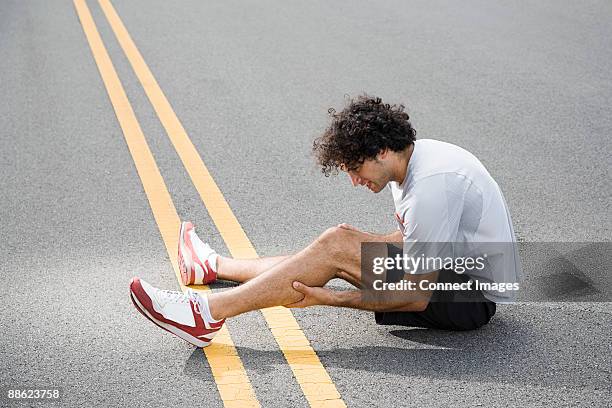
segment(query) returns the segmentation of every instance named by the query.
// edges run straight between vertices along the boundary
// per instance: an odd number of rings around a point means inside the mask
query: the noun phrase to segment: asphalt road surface
[[[382,233],[394,227],[391,195],[352,188],[346,177],[325,178],[316,167],[310,153],[311,140],[326,126],[328,107],[342,108],[345,96],[367,92],[407,106],[419,137],[450,141],[476,154],[501,186],[510,207],[518,237],[523,241],[599,242],[611,240],[612,60],[612,4],[608,1],[388,1],[206,1],[116,0],[112,3],[258,254],[273,255],[297,251],[328,227],[343,222]],[[128,297],[128,280],[136,274],[158,286],[178,290],[177,280],[142,185],[72,1],[33,1],[5,0],[0,3],[0,273],[0,382],[3,387],[63,387],[63,396],[56,406],[224,406],[205,354],[152,325],[135,312]],[[372,313],[328,308],[297,309],[293,313],[347,406],[457,406],[608,406],[611,395],[611,302],[523,302],[501,306],[490,324],[478,331],[459,333],[376,326]],[[228,251],[97,2],[88,0],[88,5],[181,218],[195,221],[199,233],[223,254]],[[259,311],[230,320],[229,330],[260,405],[270,407],[305,407],[309,404]]]

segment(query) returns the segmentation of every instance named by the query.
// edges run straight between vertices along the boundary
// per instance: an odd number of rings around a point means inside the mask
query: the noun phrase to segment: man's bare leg
[[[225,280],[230,280],[235,282],[244,283],[263,273],[278,264],[290,258],[293,255],[284,255],[282,256],[257,258],[251,259],[237,259],[219,256],[217,263],[217,278]],[[339,271],[336,276],[347,281],[356,287],[360,288],[361,284],[357,279],[344,271]]]
[[[359,282],[361,277],[361,242],[377,240],[370,234],[333,227],[326,231],[310,245],[296,254],[288,257],[273,265],[262,273],[240,286],[223,292],[219,292],[208,295],[208,302],[213,318],[220,319],[234,316],[250,311],[274,306],[285,305],[299,301],[304,296],[292,288],[293,281],[299,281],[309,286],[323,286],[331,279],[335,277],[348,277],[354,282]]]
[[[266,257],[251,259],[236,259],[227,257],[219,256],[217,260],[217,278],[227,280],[243,283],[257,276],[281,262],[289,258],[292,255],[283,255],[285,256]]]

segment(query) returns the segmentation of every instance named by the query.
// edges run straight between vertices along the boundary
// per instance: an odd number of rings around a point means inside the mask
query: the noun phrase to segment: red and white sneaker
[[[203,284],[209,284],[217,279],[216,266],[218,255],[209,245],[202,242],[197,235],[191,222],[181,222],[178,250],[178,263],[181,274],[181,280],[184,285]]]
[[[190,289],[186,294],[179,291],[159,290],[135,276],[130,283],[130,292],[132,301],[138,310],[153,323],[197,347],[207,347],[211,341],[224,324],[225,319],[217,321],[212,318],[208,305],[207,297]]]

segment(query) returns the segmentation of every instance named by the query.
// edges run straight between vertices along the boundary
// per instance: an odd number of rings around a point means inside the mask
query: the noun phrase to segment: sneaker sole
[[[206,341],[199,339],[180,329],[170,324],[158,320],[151,316],[147,310],[140,302],[132,291],[130,291],[131,299],[134,305],[139,312],[148,319],[159,327],[175,335],[185,341],[197,347],[203,348],[211,344],[212,338]]]
[[[182,283],[185,285],[190,285],[192,282],[193,266],[193,262],[188,250],[186,247],[184,240],[184,229],[187,222],[182,222],[180,227],[179,244],[178,258],[179,270],[180,270]]]

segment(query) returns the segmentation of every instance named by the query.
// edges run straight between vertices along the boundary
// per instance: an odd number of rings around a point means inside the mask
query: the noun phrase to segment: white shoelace
[[[159,299],[160,296],[165,302],[180,303],[184,303],[190,299],[183,293],[178,291],[167,290],[163,290],[159,289],[157,293]]]
[[[202,315],[202,308],[201,297],[198,293],[191,289],[188,289],[186,293],[178,291],[166,290],[158,290],[158,300],[159,298],[163,299],[164,303],[194,303],[194,309],[198,314]]]
[[[158,300],[162,300],[164,304],[167,303],[193,303],[194,307],[194,311],[200,315],[206,321],[211,321],[211,317],[205,312],[205,308],[203,299],[201,295],[197,292],[189,288],[186,293],[178,291],[167,290],[163,290],[159,289],[157,294]]]

